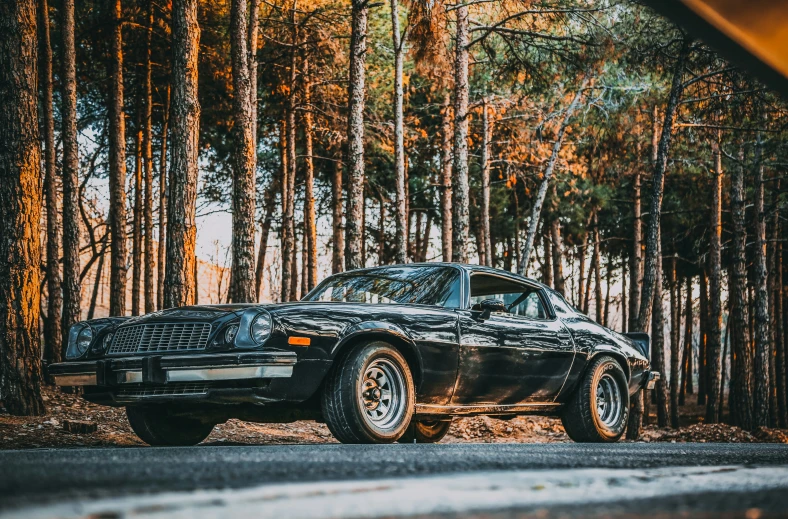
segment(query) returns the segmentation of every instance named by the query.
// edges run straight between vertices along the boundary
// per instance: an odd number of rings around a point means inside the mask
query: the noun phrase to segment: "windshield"
[[[377,304],[395,303],[404,304],[422,304],[456,308],[460,306],[460,272],[455,268],[443,266],[399,266],[395,267],[384,267],[355,273],[339,274],[328,278],[311,293],[306,296],[304,300],[309,301],[338,302],[351,302]]]

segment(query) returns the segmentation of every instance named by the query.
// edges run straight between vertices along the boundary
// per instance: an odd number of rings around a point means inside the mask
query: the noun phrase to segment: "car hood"
[[[258,306],[254,305],[226,304],[228,305],[197,305],[163,310],[147,314],[129,319],[125,324],[129,325],[136,324],[144,324],[150,322],[197,321],[210,322],[221,318],[225,318],[231,314],[239,314],[247,308]]]

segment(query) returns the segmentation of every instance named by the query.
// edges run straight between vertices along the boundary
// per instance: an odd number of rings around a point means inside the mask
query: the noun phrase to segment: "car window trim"
[[[468,278],[468,297],[466,303],[466,310],[471,310],[470,299],[471,297],[470,278],[475,275],[489,276],[494,277],[529,287],[534,289],[538,292],[547,313],[549,317],[542,319],[523,316],[512,314],[500,314],[519,317],[538,322],[552,321],[557,319],[557,315],[545,292],[544,288],[538,284],[526,278],[522,278],[507,275],[484,271],[470,271]]]

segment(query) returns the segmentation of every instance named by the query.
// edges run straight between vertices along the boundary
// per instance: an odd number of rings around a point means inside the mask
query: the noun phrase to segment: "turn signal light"
[[[288,340],[288,344],[296,346],[309,346],[311,343],[311,339],[307,337],[289,337]]]

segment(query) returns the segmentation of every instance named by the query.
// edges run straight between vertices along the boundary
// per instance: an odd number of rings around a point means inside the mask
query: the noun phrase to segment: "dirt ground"
[[[44,388],[43,395],[48,411],[44,417],[11,417],[0,405],[0,449],[93,446],[138,446],[145,445],[131,431],[123,409],[103,407],[88,403],[75,395],[63,393],[53,388]],[[509,420],[500,420],[487,417],[455,419],[449,433],[443,441],[447,443],[549,443],[570,441],[558,419],[542,417],[519,417]],[[675,430],[647,425],[639,442],[755,442],[788,443],[788,430],[762,429],[751,433],[728,425],[702,423],[703,408],[689,405],[682,409],[684,426]],[[215,445],[258,444],[331,443],[336,441],[324,424],[304,421],[287,424],[260,424],[231,420],[216,427],[206,443]],[[64,423],[69,421],[96,424],[96,432],[84,434],[71,433],[64,429]]]

